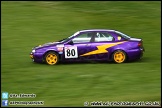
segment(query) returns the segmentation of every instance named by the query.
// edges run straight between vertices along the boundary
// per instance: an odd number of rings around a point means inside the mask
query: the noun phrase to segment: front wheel
[[[45,60],[48,65],[54,65],[58,63],[59,59],[59,57],[57,53],[53,52],[48,52],[45,56]]]
[[[127,57],[125,52],[121,50],[118,50],[114,52],[112,57],[114,62],[117,63],[122,63],[126,61],[126,57]]]

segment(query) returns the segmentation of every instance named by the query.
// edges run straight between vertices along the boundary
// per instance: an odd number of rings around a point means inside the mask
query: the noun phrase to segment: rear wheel
[[[59,59],[59,57],[57,53],[53,52],[48,52],[45,56],[45,60],[48,65],[54,65],[58,63]]]
[[[121,50],[118,50],[114,52],[112,57],[114,62],[117,63],[122,63],[126,61],[126,57],[127,57],[125,52]]]

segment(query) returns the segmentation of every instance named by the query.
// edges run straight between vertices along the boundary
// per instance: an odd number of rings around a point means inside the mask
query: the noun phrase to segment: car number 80
[[[71,47],[67,47],[63,48],[65,49],[65,58],[78,58],[78,56],[77,47],[73,47],[75,46]]]

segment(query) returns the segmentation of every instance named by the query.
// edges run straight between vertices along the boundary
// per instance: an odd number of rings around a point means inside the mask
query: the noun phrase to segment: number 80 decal
[[[64,48],[65,54],[65,58],[78,58],[78,54],[77,47],[73,46],[74,47],[66,47]]]

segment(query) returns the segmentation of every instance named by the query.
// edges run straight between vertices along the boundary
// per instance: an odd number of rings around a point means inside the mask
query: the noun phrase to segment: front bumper
[[[38,62],[39,63],[43,62],[43,53],[38,53],[34,52],[36,53],[31,52],[29,55],[29,56],[32,60],[34,62]]]
[[[33,58],[33,53],[30,53],[30,58],[33,59],[34,57]]]

